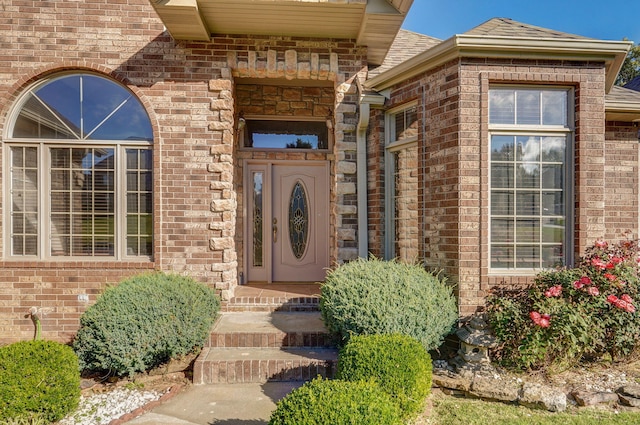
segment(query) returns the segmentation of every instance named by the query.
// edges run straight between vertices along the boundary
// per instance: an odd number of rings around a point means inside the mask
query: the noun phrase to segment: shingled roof
[[[369,72],[370,77],[377,75],[396,66],[401,63],[423,52],[440,43],[440,39],[402,29],[401,29],[395,38],[382,64]]]
[[[640,91],[640,76],[638,76],[634,78],[622,87],[632,90],[639,91]]]
[[[540,27],[523,23],[507,18],[493,18],[464,33],[468,35],[479,35],[513,37],[544,38],[573,39],[587,39],[589,38],[577,35]]]

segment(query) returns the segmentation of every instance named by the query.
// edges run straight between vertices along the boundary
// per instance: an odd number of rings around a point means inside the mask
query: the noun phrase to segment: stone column
[[[237,283],[237,254],[234,240],[236,225],[237,197],[233,185],[234,167],[233,163],[234,141],[234,82],[229,69],[222,69],[221,78],[208,81],[211,101],[212,120],[209,125],[209,129],[212,133],[212,142],[210,150],[211,159],[208,169],[211,175],[210,183],[211,199],[210,207],[212,219],[209,225],[210,236],[209,241],[212,262],[211,269],[214,287],[220,291],[223,299],[231,298]]]

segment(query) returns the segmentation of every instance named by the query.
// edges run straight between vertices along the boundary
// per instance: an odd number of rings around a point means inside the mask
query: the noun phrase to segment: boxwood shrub
[[[45,421],[49,423],[59,420],[76,409],[80,399],[80,377],[78,369],[78,360],[71,347],[56,342],[39,340],[19,342],[0,347],[0,422],[21,421]]]
[[[337,380],[324,380],[318,378],[294,390],[277,403],[277,407],[270,417],[269,425],[322,425],[333,424],[382,425],[398,425],[403,423],[400,408],[376,383],[363,381],[352,382]]]
[[[320,309],[327,328],[339,336],[344,344],[351,335],[400,333],[415,337],[428,351],[440,346],[445,336],[451,333],[458,317],[456,303],[452,293],[452,288],[441,278],[426,271],[422,266],[394,261],[385,261],[372,258],[367,260],[361,259],[344,264],[328,272],[325,282],[321,288]]]
[[[107,288],[94,305],[88,308],[81,318],[80,327],[73,345],[79,358],[81,368],[96,371],[108,371],[120,376],[127,374],[131,376],[159,365],[169,360],[189,353],[203,346],[220,306],[219,298],[212,289],[188,277],[157,272],[138,275],[122,281],[119,285]]]
[[[396,401],[406,417],[413,417],[422,410],[426,397],[430,394],[432,374],[431,358],[422,345],[416,340],[409,336],[398,334],[388,335],[365,335],[352,337],[340,353],[337,374],[337,378],[349,381],[367,380],[374,380],[388,394]]]

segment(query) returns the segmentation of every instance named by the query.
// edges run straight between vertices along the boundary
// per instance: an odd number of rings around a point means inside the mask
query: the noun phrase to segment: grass
[[[432,408],[427,418],[418,424],[423,425],[551,425],[584,425],[605,424],[609,425],[636,424],[640,423],[640,413],[634,412],[618,412],[595,408],[583,408],[562,413],[553,413],[509,404],[448,396],[438,392],[434,392],[431,397]]]

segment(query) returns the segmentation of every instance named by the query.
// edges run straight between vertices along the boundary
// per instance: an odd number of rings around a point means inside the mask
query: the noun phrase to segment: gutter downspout
[[[376,93],[367,94],[363,93],[362,87],[358,84],[360,92],[359,107],[359,117],[356,134],[357,140],[356,151],[357,181],[357,218],[358,240],[358,256],[362,258],[368,258],[369,253],[368,244],[368,210],[367,193],[368,189],[367,170],[367,133],[370,117],[370,108],[372,104],[379,106],[384,105],[385,97]]]

